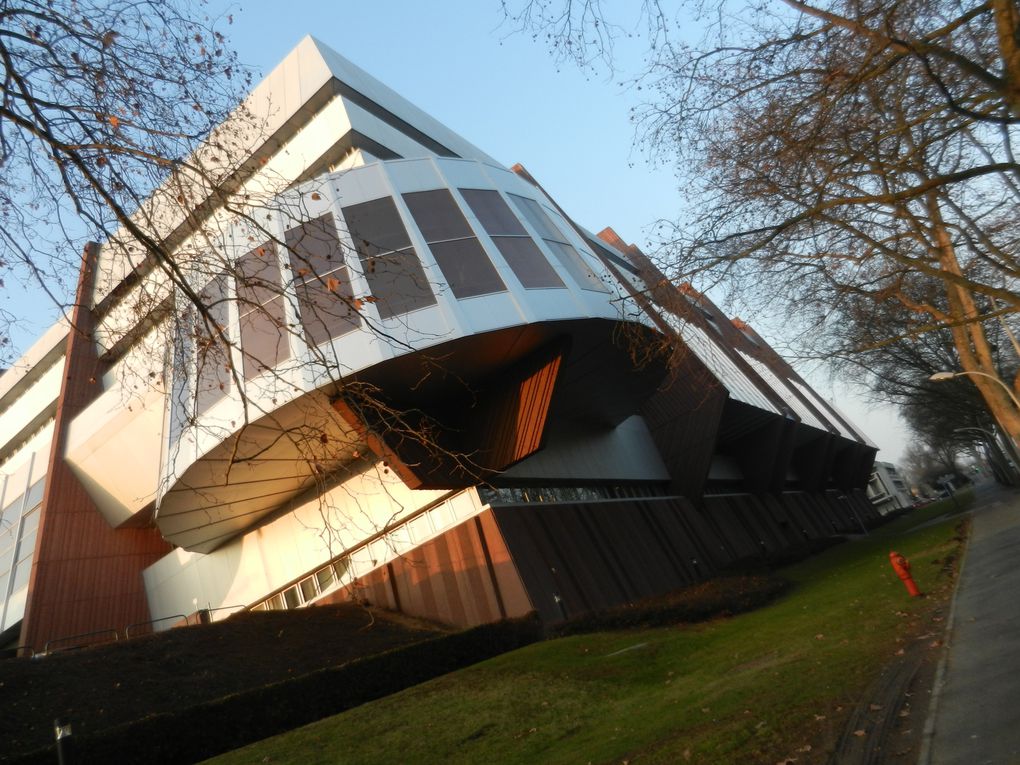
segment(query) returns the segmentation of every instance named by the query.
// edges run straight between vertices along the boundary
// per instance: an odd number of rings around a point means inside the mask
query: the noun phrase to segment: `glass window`
[[[29,532],[38,528],[40,513],[38,507],[25,514],[21,526],[22,530],[21,532],[23,536]]]
[[[23,587],[27,586],[30,578],[31,568],[31,559],[20,561],[14,570],[13,581],[11,586],[12,592],[16,592]]]
[[[440,241],[473,237],[474,234],[449,191],[444,189],[429,191],[409,193],[404,194],[403,198],[425,240],[430,243]]]
[[[266,243],[243,256],[238,263],[237,297],[245,379],[251,379],[267,369],[275,368],[279,363],[290,356],[281,284],[281,275],[275,246],[271,243]]]
[[[210,281],[199,293],[199,297],[208,314],[206,317],[198,317],[195,323],[196,353],[196,414],[202,414],[229,394],[231,384],[231,366],[229,340],[226,333],[229,320],[229,314],[227,302],[227,274],[220,274]]]
[[[609,292],[608,288],[601,281],[571,244],[566,236],[553,222],[539,203],[531,199],[512,194],[508,195],[520,212],[540,235],[560,263],[583,289],[602,292]]]
[[[484,249],[478,241],[448,189],[404,194],[404,199],[432,252],[452,291],[457,298],[463,298],[504,291],[506,287]]]
[[[388,318],[435,304],[435,298],[416,253],[410,245],[410,241],[393,199],[386,197],[380,199],[344,207],[343,212],[351,238],[358,253],[362,269],[381,317]]]
[[[20,517],[23,504],[24,495],[20,494],[5,506],[0,516],[0,534],[15,525]],[[0,542],[1,547],[3,542]]]
[[[535,243],[530,237],[494,237],[493,240],[499,250],[524,287],[533,289],[544,288],[561,288],[565,285]]]
[[[300,607],[301,603],[300,597],[296,586],[292,586],[283,591],[283,595],[287,610],[288,609],[295,609]]]
[[[331,215],[327,214],[286,231],[285,236],[291,270],[306,339],[309,345],[315,346],[359,328],[362,320],[355,307],[353,291],[339,238]]]
[[[12,567],[14,560],[14,551],[13,538],[4,541],[0,540],[0,572],[8,572]]]
[[[490,236],[528,236],[526,230],[497,191],[482,189],[459,189],[465,200]]]
[[[318,591],[316,587],[316,582],[314,577],[308,577],[300,582],[299,585],[303,601],[306,602],[313,600],[318,595]]]
[[[459,189],[461,193],[523,286],[528,289],[551,288],[563,288],[564,284],[513,212],[497,191],[482,189]]]
[[[326,590],[334,583],[335,579],[333,568],[332,566],[328,566],[317,571],[315,575],[319,588],[320,592]]]
[[[271,610],[286,610],[286,604],[282,594],[280,593],[270,597],[266,602],[267,608]]]
[[[26,499],[25,507],[30,510],[41,504],[43,497],[45,486],[45,477],[36,481],[29,489]]]

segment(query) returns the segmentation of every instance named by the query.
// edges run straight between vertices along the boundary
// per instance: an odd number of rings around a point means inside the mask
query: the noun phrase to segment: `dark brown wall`
[[[335,596],[320,603],[357,598],[413,616],[460,627],[468,627],[508,618],[522,616],[534,610],[490,510],[485,511],[356,581]]]
[[[85,249],[76,305],[67,342],[64,375],[56,414],[54,434],[20,641],[41,652],[47,641],[100,630],[121,629],[130,624],[150,619],[141,571],[172,549],[154,529],[114,529],[109,526],[64,460],[67,434],[72,419],[101,393],[100,377],[103,371],[97,357],[93,338],[94,320],[85,302],[92,291],[96,247],[90,246]]]

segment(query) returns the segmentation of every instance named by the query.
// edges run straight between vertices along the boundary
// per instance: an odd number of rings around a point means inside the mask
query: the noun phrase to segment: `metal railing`
[[[119,632],[115,629],[105,629],[48,640],[44,645],[42,654],[48,654],[55,650],[65,651],[80,648],[98,643],[115,642],[120,639]],[[104,635],[113,639],[101,640],[81,640],[85,638],[92,638]],[[71,643],[54,650],[53,645],[63,643]],[[77,643],[73,641],[82,641]]]
[[[155,625],[166,621],[173,620],[183,621],[187,624],[187,618],[183,613],[144,622],[135,623],[127,626],[124,630],[124,638],[127,639],[145,634],[152,634]],[[138,630],[145,627],[149,628],[147,632],[139,632]]]

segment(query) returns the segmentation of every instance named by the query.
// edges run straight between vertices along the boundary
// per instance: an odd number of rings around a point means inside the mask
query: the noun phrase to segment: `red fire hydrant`
[[[911,566],[908,560],[898,552],[890,551],[889,556],[890,562],[896,574],[903,582],[908,592],[911,597],[916,597],[922,594],[913,579],[910,570]]]

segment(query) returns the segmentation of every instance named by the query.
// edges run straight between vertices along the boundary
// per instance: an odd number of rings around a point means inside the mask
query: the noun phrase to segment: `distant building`
[[[898,509],[910,508],[913,504],[914,498],[911,494],[909,486],[893,464],[885,462],[875,462],[873,472],[867,488],[867,497],[883,516]]]
[[[253,93],[248,106],[264,118],[265,133],[222,185],[203,196],[188,188],[184,216],[158,198],[144,211],[158,219],[181,254],[174,274],[137,252],[106,244],[85,252],[73,332],[65,322],[50,328],[0,380],[0,639],[39,650],[95,640],[147,621],[164,628],[205,609],[218,619],[237,609],[284,609],[353,596],[460,626],[536,611],[550,621],[682,586],[742,561],[766,559],[817,538],[857,530],[879,518],[865,494],[877,448],[742,321],[731,320],[694,288],[672,286],[643,254],[608,228],[596,235],[574,222],[524,169],[499,163],[315,40],[307,37]],[[219,192],[255,197],[274,182],[278,192],[257,211],[264,240],[242,232],[239,213],[222,208]],[[203,298],[201,312],[180,297],[187,290]]]

